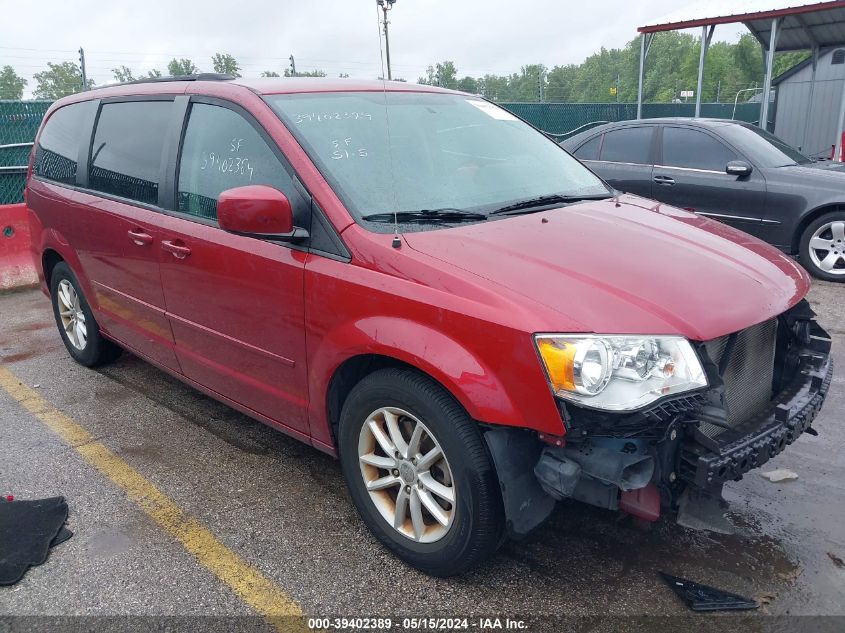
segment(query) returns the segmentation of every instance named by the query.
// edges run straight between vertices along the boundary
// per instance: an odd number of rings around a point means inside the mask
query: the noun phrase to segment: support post
[[[644,76],[645,60],[648,48],[646,39],[650,37],[650,34],[642,33],[641,38],[639,69],[638,94],[637,107],[637,119],[642,119],[643,91]]]
[[[703,85],[703,78],[706,56],[715,27],[715,24],[709,27],[705,25],[702,30],[700,56],[695,106],[695,118],[700,117]]]
[[[766,57],[766,64],[763,89],[761,104],[759,125],[762,129],[767,130],[768,124],[769,102],[772,80],[774,56],[777,46],[777,39],[780,21],[780,18],[773,18],[771,24],[771,29],[768,49]]]
[[[845,136],[845,81],[843,81],[843,86],[842,95],[840,103],[840,107],[836,137],[836,145],[834,155],[834,160],[845,161],[845,156],[843,156],[843,136]]]

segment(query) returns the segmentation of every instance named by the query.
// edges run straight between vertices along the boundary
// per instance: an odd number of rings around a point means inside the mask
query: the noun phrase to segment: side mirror
[[[727,174],[739,177],[745,177],[751,175],[753,168],[747,161],[738,160],[727,162],[725,170]]]
[[[218,198],[217,209],[217,217],[220,227],[226,231],[245,236],[283,241],[298,241],[307,237],[307,231],[294,227],[292,209],[288,198],[281,192],[274,188],[264,185],[248,185],[223,191]]]

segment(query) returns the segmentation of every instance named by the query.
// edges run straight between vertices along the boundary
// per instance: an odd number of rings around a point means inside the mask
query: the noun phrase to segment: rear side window
[[[77,159],[81,143],[86,143],[90,137],[90,125],[85,125],[95,105],[94,101],[66,105],[53,113],[47,121],[40,135],[36,149],[33,169],[35,176],[65,184],[75,184],[77,172]]]
[[[91,166],[89,174],[89,187],[101,192],[152,205],[157,205],[162,152],[173,103],[169,101],[132,102],[107,103],[103,105],[98,120],[91,152]]]
[[[598,160],[602,135],[600,134],[579,147],[574,153],[576,157],[582,160]]]
[[[665,127],[663,131],[663,165],[670,167],[679,167],[724,172],[728,162],[737,160],[737,155],[722,143],[706,133],[696,130],[687,128]]]
[[[225,107],[198,103],[192,106],[181,154],[178,183],[178,211],[201,218],[217,220],[217,200],[224,190],[247,185],[269,185],[291,196],[292,179],[282,164],[255,128],[239,114]]]
[[[623,128],[606,132],[601,150],[601,160],[611,162],[619,162],[639,164],[649,164],[653,126]]]

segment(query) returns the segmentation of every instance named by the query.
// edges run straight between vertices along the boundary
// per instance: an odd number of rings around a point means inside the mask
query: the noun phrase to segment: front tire
[[[496,473],[479,428],[450,394],[428,377],[413,370],[389,368],[372,373],[355,386],[343,406],[338,435],[342,470],[353,501],[366,525],[382,544],[409,565],[434,576],[449,576],[464,572],[493,554],[499,545],[504,526],[502,503]]]
[[[845,282],[845,211],[834,211],[821,216],[809,224],[803,232],[800,242],[800,257],[803,264],[814,277],[828,281]]]
[[[66,263],[60,262],[53,269],[50,279],[51,300],[54,314],[59,331],[66,348],[73,359],[82,365],[88,367],[105,364],[116,360],[121,354],[121,348],[101,336],[99,328],[88,303],[83,294],[79,282]]]

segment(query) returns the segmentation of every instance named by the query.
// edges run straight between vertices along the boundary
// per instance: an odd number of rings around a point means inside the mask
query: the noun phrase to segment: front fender
[[[434,378],[458,400],[472,418],[486,422],[516,426],[527,426],[520,410],[511,399],[508,392],[490,367],[458,342],[441,332],[423,324],[404,318],[372,316],[345,323],[324,337],[310,356],[309,371],[310,391],[312,395],[310,409],[311,431],[315,440],[328,444],[333,442],[326,406],[326,396],[332,376],[344,361],[359,355],[381,355],[401,361],[416,368]]]

